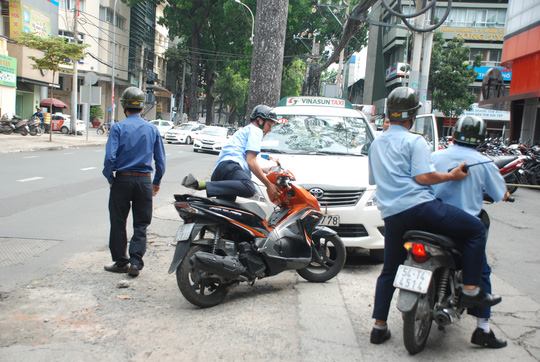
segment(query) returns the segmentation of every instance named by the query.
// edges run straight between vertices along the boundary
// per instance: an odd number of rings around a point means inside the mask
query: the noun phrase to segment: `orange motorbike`
[[[311,282],[324,282],[336,276],[342,270],[346,257],[346,248],[336,232],[319,224],[322,214],[317,200],[305,189],[292,183],[295,179],[292,173],[284,169],[278,164],[268,172],[267,177],[280,191],[277,200],[272,200],[277,206],[268,219],[260,206],[256,202],[238,203],[219,199],[199,197],[185,194],[175,196],[175,207],[184,222],[179,228],[175,237],[176,247],[169,273],[176,272],[177,284],[183,296],[194,305],[201,307],[215,306],[223,301],[231,287],[241,282],[253,283],[258,279],[275,275],[287,270],[296,270],[301,277]]]

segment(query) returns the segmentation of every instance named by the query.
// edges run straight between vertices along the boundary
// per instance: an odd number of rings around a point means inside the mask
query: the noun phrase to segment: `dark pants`
[[[250,198],[255,194],[256,190],[251,179],[250,173],[246,171],[237,163],[233,161],[223,161],[218,164],[211,177],[211,181],[206,183],[207,197],[217,197],[227,200],[234,201],[237,196]]]
[[[142,259],[146,250],[146,231],[151,222],[152,216],[152,185],[150,176],[117,176],[113,182],[110,190],[109,205],[110,221],[111,227],[110,231],[109,246],[113,261],[121,265],[129,263],[138,266],[141,270],[144,264]],[[129,259],[126,255],[127,241],[126,222],[131,207],[133,219],[133,235],[130,241],[129,248]]]
[[[457,208],[443,203],[439,200],[423,203],[397,214],[384,219],[385,229],[384,265],[381,273],[377,280],[373,318],[380,320],[387,320],[390,305],[394,291],[393,282],[399,265],[405,261],[407,254],[403,246],[403,234],[409,230],[420,230],[449,236],[457,243],[463,254],[463,276],[464,284],[475,285],[480,285],[486,239],[484,225],[479,219]]]
[[[491,293],[492,290],[490,277],[491,273],[491,268],[487,261],[486,253],[484,253],[483,261],[482,274],[481,278],[480,287],[487,293]],[[484,318],[489,319],[491,315],[491,307],[484,308],[469,308],[467,313],[478,318]],[[486,240],[489,231],[490,223],[489,217],[487,213],[483,209],[479,216],[484,225],[486,229]]]

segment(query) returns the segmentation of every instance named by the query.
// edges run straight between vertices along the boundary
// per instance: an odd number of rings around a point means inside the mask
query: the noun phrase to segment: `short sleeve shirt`
[[[422,136],[411,133],[404,127],[397,125],[391,125],[389,129],[374,140],[369,151],[369,183],[377,186],[376,193],[377,204],[383,218],[394,215],[420,204],[434,200],[435,196],[431,187],[417,183],[413,177],[423,174],[434,172],[435,168],[431,162],[431,151],[426,141]]]
[[[218,158],[217,165],[221,162],[230,160],[238,163],[245,171],[250,172],[246,159],[246,155],[247,151],[258,153],[260,152],[262,140],[264,135],[262,130],[253,124],[249,124],[248,126],[244,127],[236,132],[234,134],[228,142],[222,149]]]
[[[478,216],[482,210],[483,202],[483,193],[487,194],[496,202],[501,201],[506,191],[506,187],[505,182],[499,171],[498,167],[493,163],[487,163],[485,164],[479,164],[468,169],[468,176],[460,181],[451,181],[434,185],[433,186],[436,197],[447,203],[459,208],[474,216]],[[474,149],[468,147],[457,145],[452,145],[444,150],[433,153],[432,159],[437,171],[446,172],[450,169],[455,167],[464,162],[468,165],[472,165],[477,163],[490,161],[490,159]]]

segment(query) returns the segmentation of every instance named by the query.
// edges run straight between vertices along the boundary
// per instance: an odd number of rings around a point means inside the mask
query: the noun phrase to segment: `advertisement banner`
[[[502,67],[496,67],[483,66],[479,67],[474,67],[474,71],[476,72],[476,80],[478,81],[482,81],[486,73],[492,68],[496,68],[500,70],[504,81],[511,81],[512,77],[512,72],[510,69]]]
[[[27,5],[23,5],[22,17],[23,19],[22,27],[23,27],[22,31],[26,33],[34,33],[42,37],[47,36],[51,34],[51,26],[49,17],[41,12],[34,9]]]
[[[0,55],[0,85],[10,87],[16,87],[17,69],[17,59],[15,58],[3,55]]]
[[[9,36],[12,38],[17,38],[21,35],[22,31],[22,19],[21,0],[11,0],[9,3],[9,20],[10,32]]]

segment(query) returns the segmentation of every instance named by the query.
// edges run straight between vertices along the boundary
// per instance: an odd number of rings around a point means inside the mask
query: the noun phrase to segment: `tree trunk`
[[[279,102],[283,65],[283,60],[289,0],[257,0],[254,41],[253,48],[247,112],[249,114],[254,106],[258,104],[266,104],[273,107]]]
[[[206,124],[211,125],[214,121],[214,104],[213,87],[215,83],[215,72],[211,69],[207,68],[206,75],[206,88],[205,86],[206,92]]]
[[[308,74],[303,84],[302,91],[302,96],[320,96],[320,80],[321,74],[320,65],[315,63],[310,63],[308,69]]]
[[[197,93],[198,87],[199,70],[200,62],[199,55],[194,52],[190,52],[191,76],[189,94],[190,101],[189,102],[190,105],[189,110],[189,120],[194,122],[198,121],[198,97]],[[192,49],[199,49],[200,40],[200,36],[199,31],[197,27],[194,22],[192,37],[191,35],[191,45]]]

